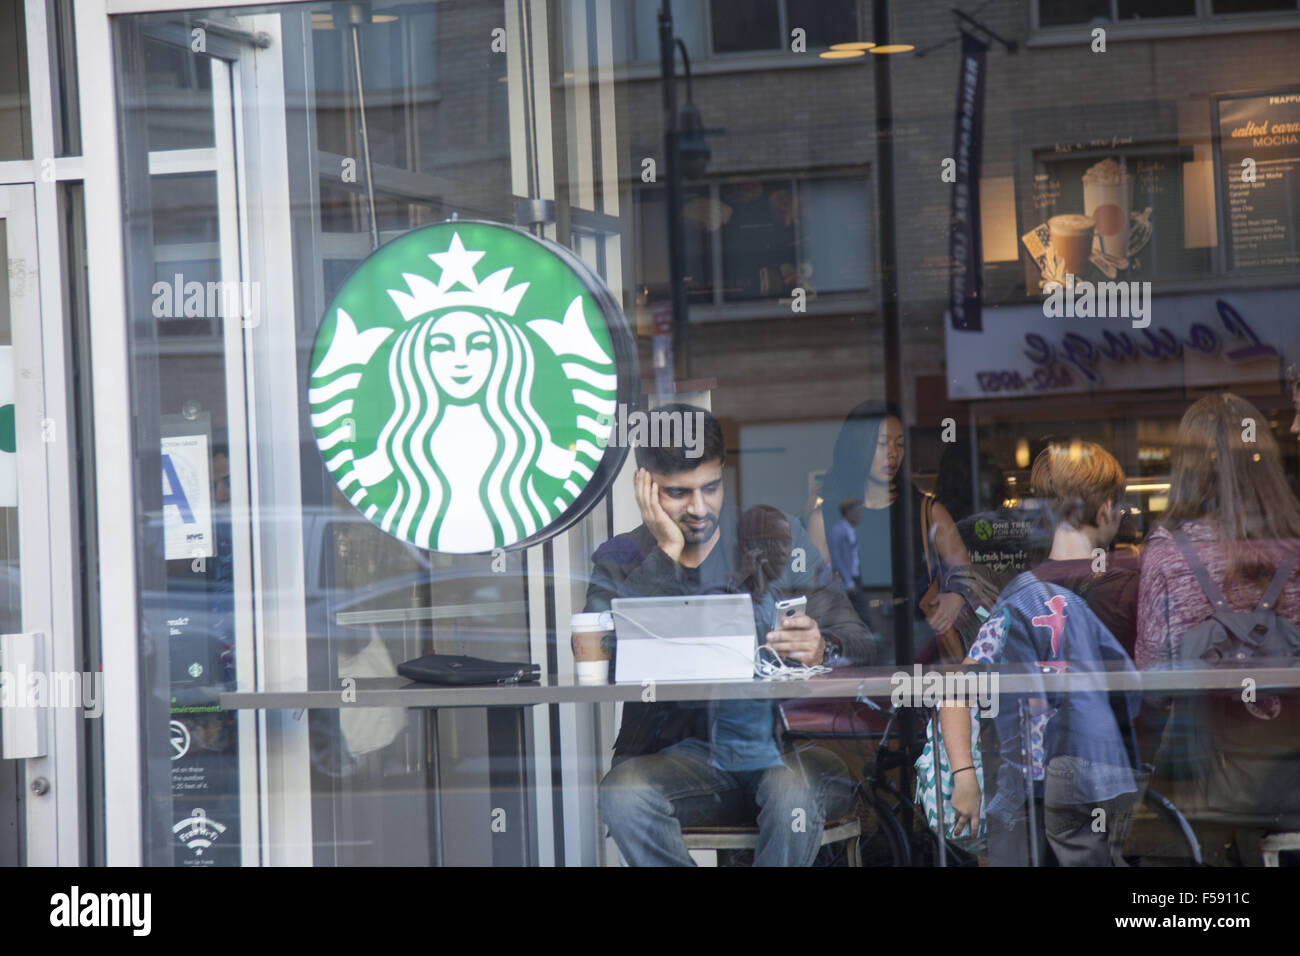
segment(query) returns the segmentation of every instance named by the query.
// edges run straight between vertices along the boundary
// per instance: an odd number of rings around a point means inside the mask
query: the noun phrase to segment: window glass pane
[[[800,184],[800,245],[799,268],[800,285],[818,293],[862,291],[867,288],[870,263],[867,242],[868,226],[867,179],[853,180],[809,180]]]
[[[30,105],[28,90],[28,68],[26,43],[25,2],[12,2],[0,7],[0,67],[0,160],[32,159]]]
[[[188,32],[172,23],[158,28],[157,36],[166,36],[167,40],[146,37],[144,44],[145,69],[144,90],[149,106],[148,142],[151,149],[162,150],[210,147],[213,143],[211,64],[207,57],[196,54],[180,42],[190,36]]]
[[[709,0],[712,22],[713,52],[718,53],[742,52],[775,49],[782,47],[782,40],[778,6],[776,0]]]
[[[216,212],[216,176],[212,173],[153,176],[151,184],[156,205],[153,220],[155,283],[161,283],[155,302],[160,335],[211,335],[214,327],[216,296],[210,303],[208,292],[220,279],[218,222]],[[172,403],[179,407],[183,398]]]
[[[1119,0],[1118,7],[1120,20],[1133,19],[1147,19],[1165,17],[1181,17],[1196,16],[1196,0]]]
[[[1046,27],[1109,21],[1111,14],[1111,0],[1039,0],[1039,25]]]
[[[75,480],[79,488],[81,503],[77,513],[80,564],[77,588],[80,596],[79,621],[82,642],[80,651],[87,670],[94,672],[104,669],[100,622],[101,618],[97,531],[96,458],[88,446],[95,431],[93,393],[93,364],[90,353],[89,281],[87,271],[87,237],[85,217],[85,186],[80,181],[60,184],[62,243],[65,260],[65,332],[69,346],[69,367],[72,371],[70,404],[73,432],[80,450],[75,463]],[[87,858],[92,865],[104,865],[106,850],[104,763],[106,755],[102,720],[86,720],[82,742],[86,756],[86,834]]]
[[[1296,3],[1292,0],[1213,0],[1213,13],[1218,14],[1226,14],[1273,11],[1279,11],[1296,12]]]
[[[799,284],[795,243],[798,204],[793,181],[786,179],[773,180],[746,180],[724,184],[719,194],[728,219],[722,229],[723,261],[723,295],[728,300],[789,297],[791,290]]]
[[[59,148],[59,155],[80,155],[81,149],[79,95],[75,29],[72,0],[58,0],[52,7],[54,16],[52,50],[56,58],[57,75],[59,79],[56,84]]]
[[[435,110],[439,101],[440,47],[437,41],[437,20],[431,9],[406,8],[400,16],[375,13],[359,32],[367,127],[372,163],[417,170],[427,168],[431,147],[423,137],[419,117]],[[359,115],[351,29],[346,23],[317,18],[312,33],[315,76],[319,78],[320,108],[317,112],[321,149],[354,157],[361,152]]]
[[[710,155],[672,171],[666,159],[657,0],[487,5],[431,2],[280,4],[202,13],[228,26],[216,60],[173,41],[199,13],[116,16],[135,478],[121,505],[136,508],[146,860],[163,864],[478,865],[686,862],[674,833],[649,849],[643,805],[664,795],[638,773],[670,746],[683,760],[753,781],[783,764],[791,738],[772,729],[827,730],[823,711],[800,712],[801,683],[753,680],[781,600],[803,598],[821,637],[805,650],[888,711],[891,675],[981,657],[1001,676],[1024,664],[1042,686],[999,698],[1000,715],[1034,710],[1028,741],[992,714],[957,728],[980,763],[986,811],[1030,824],[1026,807],[1097,806],[1132,825],[1125,843],[1088,836],[1095,863],[1243,862],[1259,841],[1213,828],[1205,787],[1276,818],[1275,795],[1300,793],[1291,689],[1272,688],[1245,711],[1186,640],[1210,615],[1172,532],[1186,529],[1236,608],[1253,608],[1300,528],[1293,369],[1299,360],[1300,98],[1294,74],[1296,32],[1204,19],[1206,29],[1141,40],[1142,56],[1086,52],[1088,23],[1166,19],[1219,4],[1039,1],[1041,25],[1085,40],[1075,51],[1029,43],[1034,18],[971,11],[1019,47],[989,50],[981,115],[953,81],[970,75],[936,4],[891,3],[892,37],[923,52],[832,61],[783,53],[793,26],[814,46],[863,38],[870,3],[677,2],[671,28],[692,52],[691,85],[674,55],[679,111],[696,106]],[[399,665],[435,653],[538,666],[544,688],[480,685],[463,692],[407,686]],[[610,451],[628,453],[574,524],[542,541],[496,538],[496,529],[549,512]],[[820,763],[816,820],[857,819],[852,783],[873,770],[852,749],[798,743]],[[1007,845],[952,843],[952,861],[1069,863],[1056,816]],[[682,688],[686,665],[661,637],[724,633],[741,668]],[[1212,778],[1206,754],[1268,739],[1277,786]],[[834,863],[853,847],[793,839],[780,827],[786,861]],[[887,716],[861,705],[870,736],[914,767],[925,746],[883,736]],[[683,602],[707,596],[733,605],[735,620],[699,628]],[[872,862],[900,862],[878,818],[859,843]],[[1124,676],[1103,690],[1064,679],[1103,660]],[[1285,582],[1277,613],[1300,627],[1300,576]],[[224,308],[230,282],[261,295],[256,315]],[[623,597],[660,599],[654,620],[629,617]],[[751,806],[700,822],[759,827]],[[613,302],[628,319],[626,339],[596,320]],[[557,258],[491,248],[490,232]],[[675,686],[657,702],[640,697],[644,679]],[[269,33],[268,47],[245,43],[236,29]],[[997,780],[1026,748],[1025,773]],[[892,117],[876,114],[888,75]],[[1081,739],[1099,751],[1072,769]],[[1058,771],[1085,789],[1060,795]]]
[[[864,39],[861,33],[855,0],[826,0],[813,4],[805,3],[798,0],[785,0],[787,29],[804,28],[808,49],[827,47],[836,43],[851,42]]]
[[[4,601],[0,615],[0,622],[5,628],[4,633],[16,633],[22,630],[17,468],[17,452],[15,430],[15,408],[12,388],[9,384],[6,399],[0,406],[0,451],[3,455],[4,472],[0,476],[0,596]],[[6,276],[0,277],[0,363],[4,364],[0,372],[7,383],[13,382],[13,318],[10,305],[10,295],[25,294],[27,258],[28,250],[20,257],[18,249],[10,250],[5,222],[0,219],[0,255],[9,265]],[[19,289],[12,288],[10,278],[16,272]]]
[[[22,628],[21,570],[17,491],[17,450],[15,426],[16,409],[12,393],[13,359],[9,272],[7,268],[0,273],[0,371],[6,384],[6,396],[0,404],[0,463],[4,470],[0,477],[0,602],[0,624],[6,633],[19,633]],[[22,795],[25,782],[22,761],[0,761],[0,866],[13,867],[25,865],[26,857],[23,837],[26,824]],[[11,264],[6,223],[0,219],[0,260]]]
[[[659,62],[660,56],[658,14],[661,5],[659,0],[630,0],[635,18],[635,49],[637,62]],[[705,54],[703,43],[703,19],[705,3],[680,5],[673,9],[673,36],[683,41],[690,56],[697,61]]]
[[[690,301],[706,304],[713,302],[715,281],[713,262],[714,238],[726,209],[713,198],[707,186],[683,189],[683,269]],[[652,302],[669,298],[669,266],[665,198],[660,190],[644,190],[637,193],[640,228],[640,247],[642,251],[640,278],[642,289]]]
[[[611,26],[608,39],[611,47],[611,63],[624,64],[629,62],[631,53],[634,52],[634,30],[636,11],[632,9],[630,3],[610,4],[609,11]],[[566,29],[565,43],[566,53],[571,56],[572,44],[575,39],[574,30],[571,26]],[[574,4],[582,0],[567,0],[566,13],[571,24]],[[589,64],[594,67],[598,62],[594,50],[589,58]]]

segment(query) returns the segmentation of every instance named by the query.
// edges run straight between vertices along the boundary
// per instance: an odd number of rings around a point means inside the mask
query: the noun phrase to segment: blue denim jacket
[[[1026,801],[1026,772],[1024,754],[1041,748],[1044,766],[1057,756],[1076,757],[1067,792],[1078,805],[1086,805],[1136,791],[1136,781],[1122,734],[1130,732],[1139,701],[1137,692],[1114,692],[1122,697],[1121,720],[1117,720],[1110,693],[1101,689],[1054,693],[1002,694],[995,723],[999,736],[1002,761],[995,795],[985,809],[991,818],[1009,820]],[[1028,571],[1008,585],[975,644],[1000,633],[1002,646],[1001,660],[1009,663],[1046,665],[1045,669],[1080,675],[1080,679],[1116,670],[1133,670],[1131,659],[1081,596],[1061,587],[1041,581]],[[1031,699],[1046,702],[1046,720],[1029,719],[1035,739],[1021,743],[1022,710],[1029,715]],[[1042,798],[1041,768],[1035,768],[1035,792]]]

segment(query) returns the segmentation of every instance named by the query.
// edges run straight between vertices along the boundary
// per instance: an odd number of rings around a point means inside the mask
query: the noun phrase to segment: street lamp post
[[[901,335],[894,193],[893,113],[889,55],[876,55],[874,59],[879,240],[886,399],[898,409],[904,409],[901,346]],[[910,493],[901,493],[896,507],[890,509],[892,583],[895,659],[897,666],[909,665],[914,658],[913,639],[913,616],[916,598],[912,571],[915,559],[915,547],[911,532],[915,525],[914,505]],[[890,45],[889,0],[873,0],[873,39],[879,49]],[[900,715],[900,731],[909,745],[915,734],[914,711],[905,708]],[[903,793],[911,792],[911,768],[905,761],[900,771]],[[903,825],[910,834],[912,827],[911,806],[904,800]],[[946,863],[944,840],[939,840],[940,866]]]
[[[889,55],[874,56],[877,157],[878,217],[886,400],[899,409],[904,408],[902,373],[901,338],[894,191],[893,114]],[[902,494],[897,508],[891,509],[891,555],[895,605],[895,660],[900,665],[910,663],[913,655],[912,582],[910,571],[915,560],[913,539],[908,531],[914,527],[913,503],[910,496]],[[873,30],[875,43],[882,47],[890,44],[888,0],[873,0]]]

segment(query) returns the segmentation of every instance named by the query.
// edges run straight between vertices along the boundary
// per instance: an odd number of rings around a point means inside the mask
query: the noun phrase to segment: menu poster
[[[1300,264],[1297,230],[1300,225],[1300,88],[1266,93],[1215,97],[1220,209],[1224,233],[1228,269],[1240,270],[1279,268]]]

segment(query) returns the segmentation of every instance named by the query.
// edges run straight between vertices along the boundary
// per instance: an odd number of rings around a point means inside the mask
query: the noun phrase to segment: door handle
[[[40,632],[0,635],[0,759],[27,759],[46,756],[49,696],[46,636]]]

